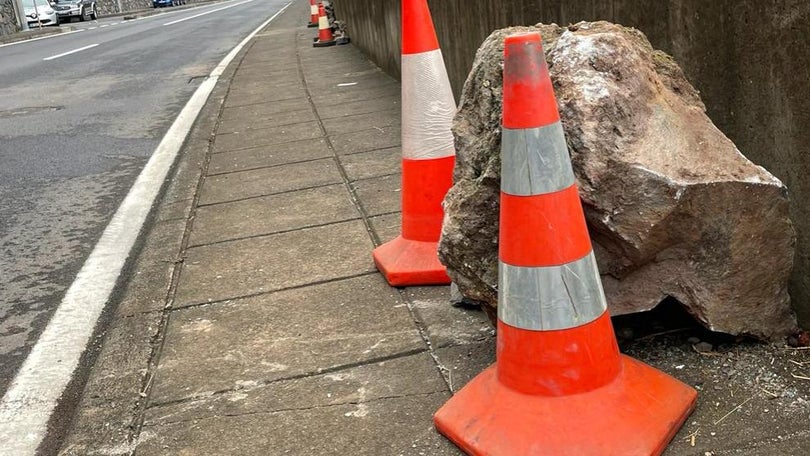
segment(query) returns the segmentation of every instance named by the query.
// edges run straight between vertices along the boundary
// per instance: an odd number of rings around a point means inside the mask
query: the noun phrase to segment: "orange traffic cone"
[[[452,173],[455,161],[455,153],[451,125],[456,106],[426,0],[402,0],[402,174],[401,197],[402,214],[401,235],[373,250],[374,262],[392,286],[446,284],[450,281],[445,268],[438,260],[437,248],[443,217],[442,200],[452,184]]]
[[[539,35],[531,33],[506,37],[504,64],[499,287],[497,362],[456,393],[433,417],[438,430],[470,455],[510,456],[553,455],[659,455],[693,409],[697,394],[692,388],[640,362],[619,353],[592,250]]]
[[[319,11],[316,0],[310,0],[310,14],[311,12],[310,22],[306,25],[310,28],[319,26]]]
[[[319,17],[318,20],[319,33],[318,38],[313,44],[314,47],[324,47],[336,45],[329,22],[323,3],[319,3],[318,10]]]

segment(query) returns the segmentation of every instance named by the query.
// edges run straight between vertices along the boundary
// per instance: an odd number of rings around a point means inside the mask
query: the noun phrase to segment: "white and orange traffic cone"
[[[504,64],[498,328],[496,363],[466,385],[433,416],[438,430],[470,455],[510,456],[551,455],[660,455],[694,407],[697,393],[690,387],[657,370],[619,353],[583,214],[539,34],[529,33],[506,37]]]
[[[318,27],[319,23],[319,11],[317,3],[317,0],[310,0],[310,21],[307,25],[307,27]]]
[[[319,3],[318,8],[319,17],[318,22],[319,31],[318,38],[313,44],[314,47],[323,47],[332,46],[336,44],[331,28],[323,3]]]
[[[455,161],[455,152],[451,126],[456,107],[443,59],[426,0],[402,0],[402,172],[401,201],[402,219],[400,236],[376,248],[373,252],[374,262],[392,286],[446,284],[450,282],[446,269],[438,260],[437,248],[443,217],[442,200],[452,184],[452,173]]]

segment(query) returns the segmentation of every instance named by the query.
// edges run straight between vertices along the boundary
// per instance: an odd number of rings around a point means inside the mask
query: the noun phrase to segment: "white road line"
[[[98,28],[99,27],[92,27],[88,28],[88,30],[94,30]]]
[[[13,42],[4,44],[0,44],[0,48],[8,46],[17,45],[25,43],[47,39],[53,38],[55,37],[64,36],[84,31],[84,28],[79,30],[73,30],[69,32],[60,33],[56,33],[41,37],[18,41]]]
[[[63,53],[48,57],[42,59],[45,61],[53,60],[61,57],[80,52],[89,49],[93,48],[99,45],[98,43],[86,46]]]
[[[167,26],[182,22],[209,14],[227,9],[247,3],[254,1],[252,0],[247,0],[241,2],[229,5],[224,7],[211,10],[191,16],[180,19],[162,24],[165,26]]]
[[[91,336],[101,313],[106,305],[131,250],[174,161],[192,126],[224,70],[237,54],[255,35],[289,7],[292,0],[247,36],[214,68],[207,79],[199,86],[167,132],[105,229],[101,237],[62,300],[59,306],[0,402],[0,448],[4,454],[19,456],[34,455],[47,432],[47,424],[66,386],[70,381]]]
[[[113,24],[103,24],[105,25],[100,25],[99,28],[104,28],[109,26]]]

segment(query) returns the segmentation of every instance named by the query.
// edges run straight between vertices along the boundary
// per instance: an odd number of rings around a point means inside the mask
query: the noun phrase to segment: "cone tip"
[[[517,44],[538,43],[542,43],[541,35],[537,32],[526,32],[524,33],[518,33],[510,35],[505,38],[505,45],[508,46]]]

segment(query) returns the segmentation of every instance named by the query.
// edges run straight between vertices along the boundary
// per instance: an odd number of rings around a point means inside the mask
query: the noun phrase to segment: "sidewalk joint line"
[[[260,127],[251,128],[247,128],[240,131],[218,131],[216,136],[226,136],[247,133],[245,132],[261,131],[268,130],[273,128],[284,127],[289,127],[309,123],[315,122],[311,120],[306,120],[304,121],[293,122],[274,125],[268,125]],[[234,122],[233,120],[228,122]]]
[[[256,145],[248,147],[231,149],[220,151],[212,151],[212,154],[218,154],[230,152],[234,152],[243,151],[249,149],[253,149],[264,148],[274,146],[284,145],[296,142],[317,140],[320,139],[326,139],[326,135],[303,139],[299,139],[288,141],[277,142],[273,143]]]
[[[226,412],[209,416],[172,421],[170,420],[148,424],[144,427],[167,426],[202,421],[220,418],[235,418],[252,416],[273,415],[284,413],[305,411],[347,406],[353,405],[368,404],[394,399],[403,399],[417,397],[425,397],[441,393],[448,393],[446,389],[426,392],[396,395],[392,395],[377,397],[365,400],[354,400],[336,403],[309,406],[307,407],[291,407],[272,410],[263,410],[249,411],[241,413]]]
[[[360,214],[364,225],[375,247],[381,244],[378,236],[371,225],[368,214],[365,208],[351,184],[351,180],[329,136],[313,99],[306,76],[299,47],[299,42],[298,38],[300,30],[295,33],[294,46],[299,76],[302,82],[317,123],[326,141],[326,145],[332,153],[332,157],[340,174],[347,192],[352,203]]]
[[[225,394],[239,392],[248,392],[263,388],[277,383],[286,382],[332,374],[356,368],[417,355],[427,352],[426,348],[419,348],[367,359],[367,360],[341,364],[285,377],[269,380],[261,380],[257,381],[257,385],[246,388],[231,388],[223,389],[208,393],[203,396],[190,396],[152,404],[148,409],[152,410],[169,406],[188,403],[202,401]]]
[[[208,242],[201,244],[189,244],[188,249],[212,246],[232,242],[256,239],[263,237],[267,237],[299,231],[305,229],[320,228],[335,225],[340,223],[360,220],[359,214],[358,216],[346,219],[315,224],[311,224],[275,231],[264,233],[245,236],[229,239]]]
[[[265,290],[257,292],[225,298],[202,302],[193,302],[190,304],[175,306],[171,307],[171,312],[217,304],[223,304],[231,301],[242,300],[282,292],[295,290],[312,286],[323,285],[335,282],[363,277],[379,273],[375,270],[355,274],[310,282],[304,284],[296,285],[270,290]]]
[[[308,159],[294,161],[282,163],[278,163],[269,165],[258,166],[247,168],[240,169],[236,170],[222,171],[214,171],[213,173],[209,173],[208,176],[219,176],[241,172],[251,171],[263,169],[275,168],[284,166],[288,165],[308,163],[314,161],[327,159],[332,158],[327,155],[326,156]]]
[[[307,190],[315,189],[342,184],[342,182],[336,181],[334,182],[296,189],[285,190],[277,192],[270,193],[252,196],[242,197],[236,199],[224,201],[219,201],[208,203],[202,203],[197,206],[200,207],[207,207],[250,200],[260,198],[287,194]],[[222,176],[221,174],[215,176]]]

